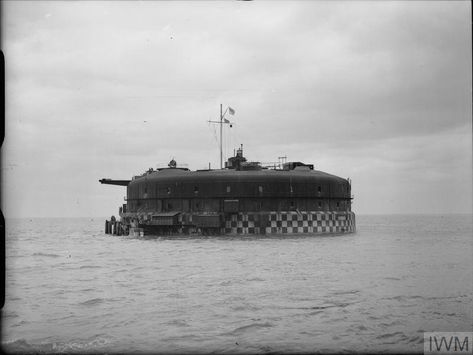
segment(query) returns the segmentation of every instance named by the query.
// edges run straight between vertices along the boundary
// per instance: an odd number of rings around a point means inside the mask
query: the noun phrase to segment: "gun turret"
[[[99,180],[100,183],[105,184],[115,185],[124,186],[128,186],[131,180],[114,180],[107,178],[103,178]]]

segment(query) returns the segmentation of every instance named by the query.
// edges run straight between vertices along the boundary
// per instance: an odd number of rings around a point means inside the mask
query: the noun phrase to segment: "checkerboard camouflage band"
[[[355,216],[353,212],[300,212],[288,211],[286,212],[272,212],[264,214],[256,213],[241,213],[229,215],[225,223],[225,233],[230,234],[285,234],[308,233],[313,234],[355,232]]]

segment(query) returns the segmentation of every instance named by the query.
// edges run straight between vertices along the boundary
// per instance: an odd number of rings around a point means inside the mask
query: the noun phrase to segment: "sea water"
[[[338,352],[346,351],[365,352],[423,352],[423,332],[439,331],[460,332],[472,331],[473,267],[472,215],[362,216],[357,217],[357,233],[327,236],[219,237],[132,237],[104,235],[104,218],[64,219],[26,219],[6,221],[6,300],[2,315],[2,349],[11,352],[98,352],[193,353]]]

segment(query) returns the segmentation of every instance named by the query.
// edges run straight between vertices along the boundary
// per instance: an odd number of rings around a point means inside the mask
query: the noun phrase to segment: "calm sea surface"
[[[2,313],[2,345],[5,350],[15,352],[184,352],[227,353],[379,351],[390,352],[423,352],[423,333],[431,331],[473,331],[473,248],[471,215],[420,216],[360,216],[357,220],[357,234],[333,236],[230,238],[138,238],[111,236],[103,234],[104,218],[7,220],[6,259],[6,303]]]

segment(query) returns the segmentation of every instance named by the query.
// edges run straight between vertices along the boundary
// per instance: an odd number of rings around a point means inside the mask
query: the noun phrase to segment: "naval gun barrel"
[[[115,185],[124,186],[128,186],[131,180],[114,180],[107,178],[103,178],[99,180],[100,183],[105,184]]]

